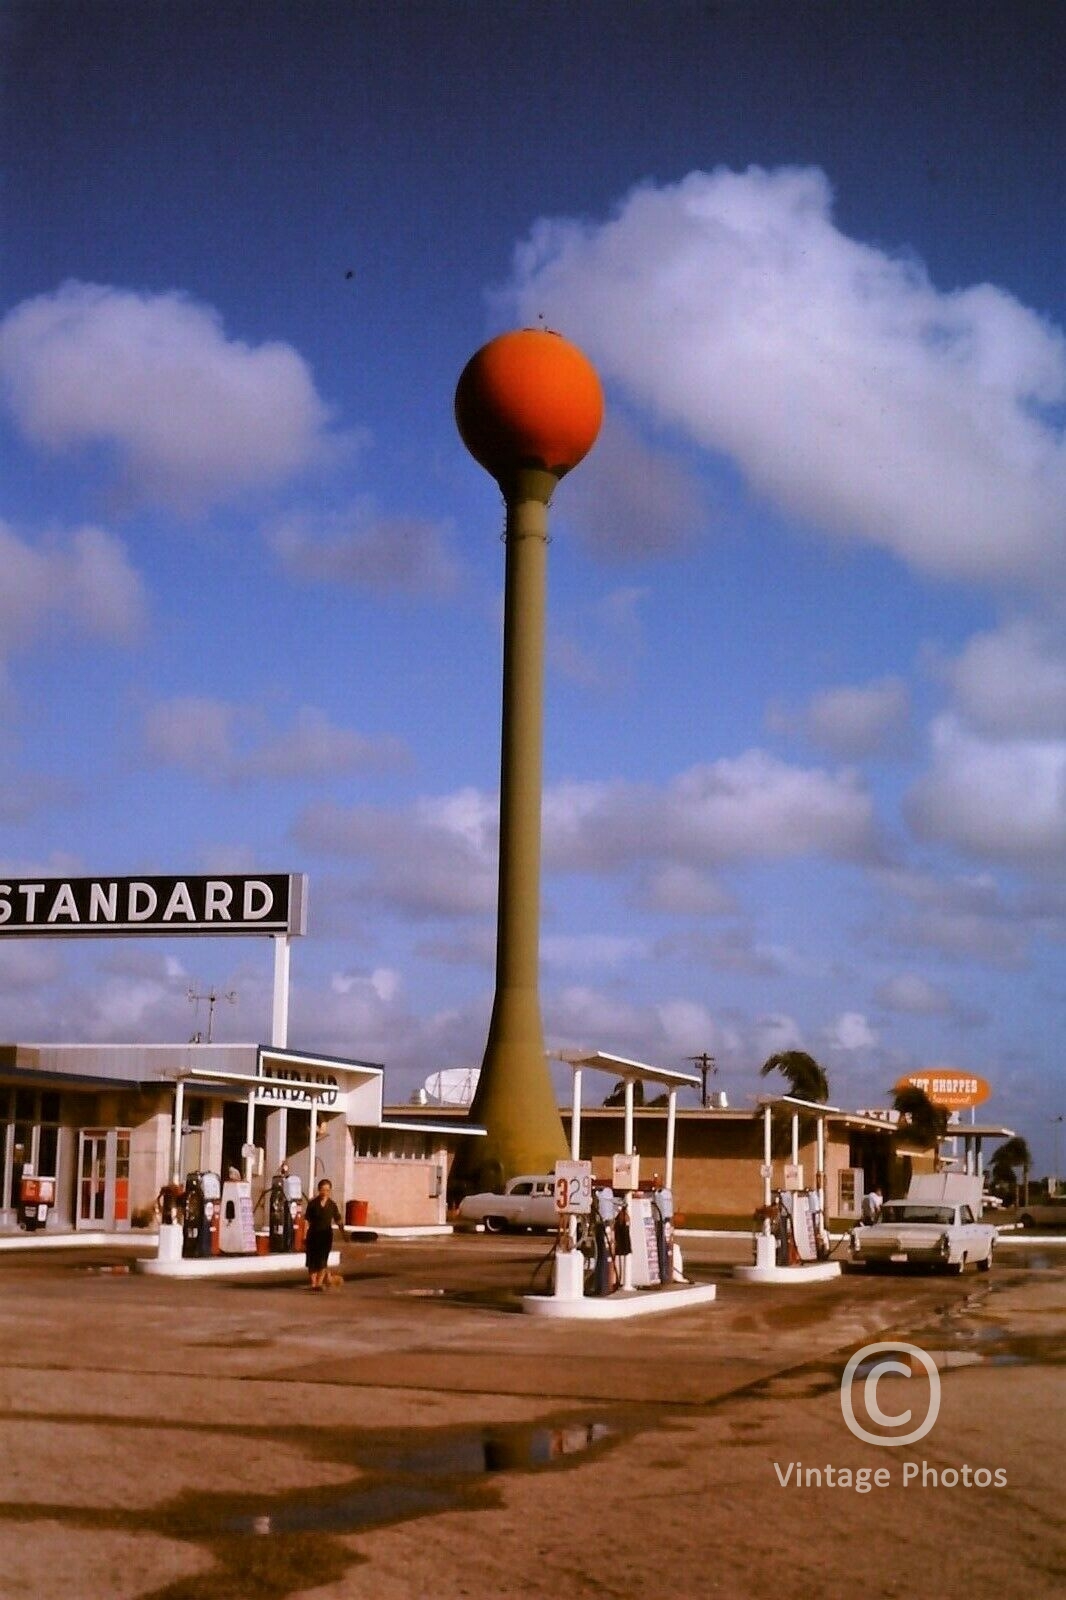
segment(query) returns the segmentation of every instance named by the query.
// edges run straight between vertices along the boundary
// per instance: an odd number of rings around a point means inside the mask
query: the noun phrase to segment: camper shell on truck
[[[980,1220],[982,1178],[960,1174],[923,1174],[912,1177],[906,1199],[885,1202],[878,1221],[855,1228],[850,1237],[852,1263],[861,1263],[874,1270],[891,1266],[922,1265],[958,1274],[970,1263],[983,1272],[991,1269],[997,1229]]]

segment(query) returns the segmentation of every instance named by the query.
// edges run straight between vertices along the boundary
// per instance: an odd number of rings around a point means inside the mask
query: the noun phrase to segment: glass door
[[[106,1220],[107,1179],[107,1134],[105,1130],[81,1130],[79,1137],[79,1165],[77,1227],[102,1227]]]

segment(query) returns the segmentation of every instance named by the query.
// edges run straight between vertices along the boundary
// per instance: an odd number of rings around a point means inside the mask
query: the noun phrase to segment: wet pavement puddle
[[[229,1532],[264,1536],[313,1531],[347,1535],[388,1522],[455,1508],[459,1492],[480,1478],[506,1472],[528,1472],[549,1467],[608,1446],[621,1432],[616,1426],[600,1420],[550,1427],[490,1429],[448,1435],[414,1444],[385,1445],[374,1450],[371,1479],[317,1492],[313,1500],[284,1503],[268,1511],[253,1511],[236,1517],[226,1525]]]
[[[256,1493],[181,1492],[155,1509],[128,1510],[41,1504],[0,1504],[0,1519],[25,1523],[44,1521],[100,1531],[150,1533],[199,1546],[213,1557],[215,1566],[191,1579],[180,1579],[142,1595],[142,1600],[242,1600],[252,1592],[261,1600],[281,1600],[297,1590],[342,1580],[347,1569],[367,1558],[342,1541],[343,1537],[444,1512],[489,1509],[501,1503],[494,1485],[503,1474],[566,1470],[599,1457],[644,1425],[639,1418],[564,1416],[551,1421],[439,1430],[242,1430],[254,1437],[268,1436],[308,1447],[317,1460],[342,1464],[358,1475],[334,1485],[306,1484],[296,1492]],[[96,1428],[99,1418],[77,1419]]]

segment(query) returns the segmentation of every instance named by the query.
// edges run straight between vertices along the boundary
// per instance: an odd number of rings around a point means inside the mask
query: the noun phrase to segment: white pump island
[[[560,1319],[611,1320],[687,1308],[715,1300],[715,1285],[692,1283],[684,1278],[680,1250],[674,1241],[672,1188],[678,1088],[701,1085],[698,1075],[652,1067],[606,1053],[563,1055],[573,1074],[570,1160],[557,1162],[554,1175],[559,1229],[553,1264],[553,1294],[524,1296],[522,1309],[530,1315]],[[624,1084],[624,1148],[613,1157],[612,1183],[595,1185],[591,1163],[581,1159],[582,1082],[585,1071],[605,1073]],[[641,1185],[639,1156],[634,1147],[635,1083],[650,1082],[667,1091],[667,1133],[663,1184]]]

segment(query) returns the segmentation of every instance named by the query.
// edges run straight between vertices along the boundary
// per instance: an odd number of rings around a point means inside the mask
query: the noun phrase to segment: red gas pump
[[[35,1231],[46,1226],[48,1211],[55,1201],[55,1179],[38,1177],[24,1172],[20,1179],[17,1213],[18,1225],[28,1231]]]

